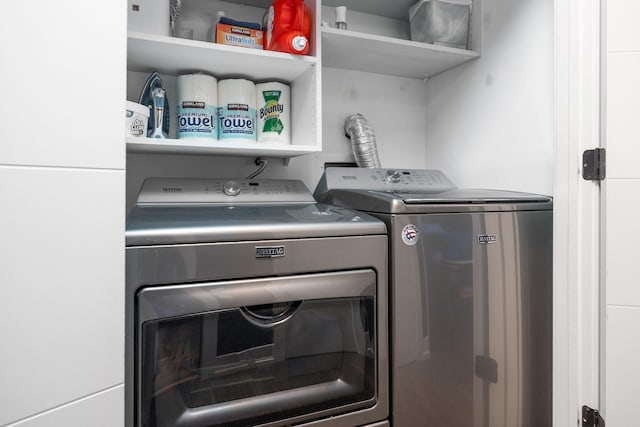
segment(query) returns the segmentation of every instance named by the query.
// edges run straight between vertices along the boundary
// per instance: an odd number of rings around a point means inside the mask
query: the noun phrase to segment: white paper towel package
[[[256,87],[254,83],[248,80],[242,79],[227,79],[225,80],[220,80],[218,84],[219,120],[219,140],[231,142],[256,142]]]
[[[290,144],[290,90],[289,86],[278,82],[270,82],[268,83],[261,83],[256,85],[257,99],[257,142],[262,143],[275,143]]]
[[[199,73],[177,76],[177,86],[178,106],[177,111],[178,119],[177,134],[179,139],[192,138],[205,138],[211,140],[218,140],[218,91],[217,80],[213,76]]]

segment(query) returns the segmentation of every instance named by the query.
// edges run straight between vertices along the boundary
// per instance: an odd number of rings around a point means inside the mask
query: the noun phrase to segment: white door
[[[579,426],[582,405],[600,409],[601,349],[600,232],[601,217],[600,184],[582,179],[582,152],[601,145],[601,8],[603,0],[555,0],[555,127],[554,239],[553,378],[553,426],[558,427]]]
[[[607,175],[603,188],[604,217],[603,224],[605,273],[603,277],[606,290],[606,312],[604,344],[604,371],[601,408],[608,426],[626,426],[637,425],[637,400],[640,371],[637,366],[640,352],[640,259],[640,168],[640,26],[637,19],[640,14],[640,3],[636,0],[606,0],[606,48],[605,107],[605,141],[607,153]]]
[[[637,387],[640,377],[637,361],[640,353],[640,249],[635,245],[640,239],[640,223],[637,213],[640,209],[640,27],[635,19],[640,13],[640,3],[636,0],[556,0],[556,154],[554,316],[554,426],[580,425],[580,409],[583,404],[600,409],[609,427],[637,425],[636,406]],[[603,146],[607,149],[607,177],[602,183],[584,181],[580,176],[582,150]]]

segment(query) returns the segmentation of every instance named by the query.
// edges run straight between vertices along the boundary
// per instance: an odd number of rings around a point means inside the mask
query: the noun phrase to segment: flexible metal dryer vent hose
[[[379,168],[380,164],[376,144],[375,134],[372,127],[365,117],[360,114],[355,114],[348,117],[345,122],[345,135],[350,138],[353,152],[358,167],[375,168]]]

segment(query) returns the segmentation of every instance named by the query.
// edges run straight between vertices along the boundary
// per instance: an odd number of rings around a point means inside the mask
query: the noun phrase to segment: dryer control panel
[[[158,178],[149,178],[145,180],[137,200],[137,205],[199,205],[222,204],[287,204],[316,203],[307,187],[301,181],[293,180],[271,180],[223,179]]]
[[[455,185],[439,170],[407,169],[354,168],[347,167],[327,167],[325,172],[315,192],[316,196],[335,189],[348,190],[364,190],[398,192],[441,192],[456,189]]]

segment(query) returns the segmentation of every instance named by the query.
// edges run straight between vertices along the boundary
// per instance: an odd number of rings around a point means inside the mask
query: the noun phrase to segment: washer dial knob
[[[236,196],[240,193],[241,189],[240,183],[236,181],[230,180],[231,181],[226,181],[223,186],[223,191],[226,195],[231,196]]]
[[[400,172],[399,172],[395,170],[389,170],[386,172],[385,179],[389,182],[396,183],[400,181],[401,176]]]

